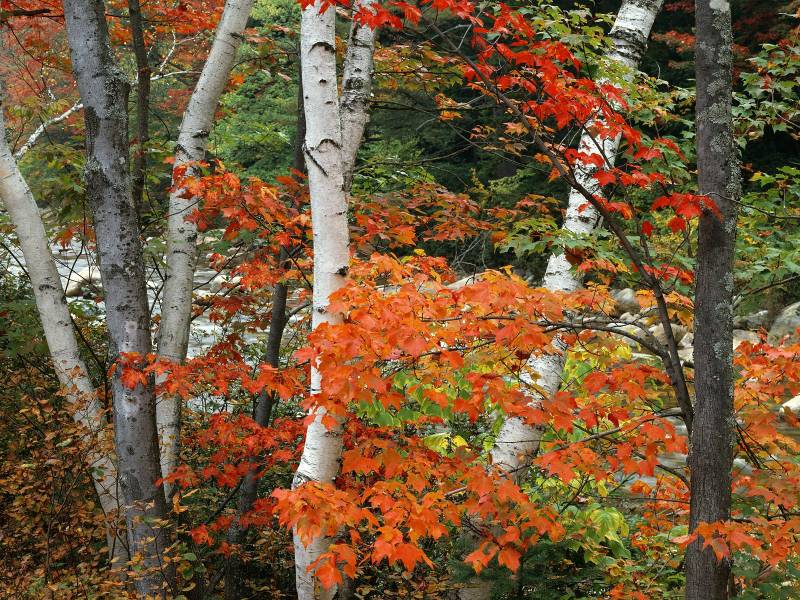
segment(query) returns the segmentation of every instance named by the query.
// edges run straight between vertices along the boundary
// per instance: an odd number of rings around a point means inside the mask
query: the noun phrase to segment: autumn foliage
[[[350,200],[351,261],[345,286],[330,296],[328,310],[343,316],[343,323],[310,329],[314,236],[305,175],[296,168],[267,181],[215,160],[175,168],[173,188],[200,202],[189,218],[213,241],[200,243],[202,262],[222,280],[214,293],[195,293],[192,311],[218,332],[213,342],[180,364],[151,355],[123,353],[93,371],[98,382],[118,374],[128,388],[157,384],[156,393],[180,397],[185,407],[182,464],[164,480],[178,485],[170,516],[175,538],[164,557],[177,571],[176,595],[213,591],[232,556],[263,566],[252,587],[277,595],[291,588],[291,532],[305,542],[325,536],[332,544],[311,568],[326,589],[351,578],[368,583],[361,597],[388,597],[402,590],[438,597],[475,576],[528,584],[525,573],[558,565],[564,580],[584,570],[599,581],[590,593],[616,599],[667,597],[679,588],[683,551],[694,539],[736,565],[734,587],[745,594],[795,579],[800,518],[799,417],[782,404],[800,392],[800,344],[767,343],[766,331],[736,347],[734,507],[731,519],[688,529],[687,427],[692,427],[693,359],[680,354],[673,330],[693,330],[693,246],[698,217],[721,214],[714,199],[696,194],[682,99],[648,76],[623,72],[597,77],[607,43],[586,10],[494,3],[489,8],[460,0],[373,3],[358,10],[337,0],[321,8],[350,14],[355,21],[387,32],[377,56],[380,102],[400,90],[434,89],[431,107],[437,126],[452,127],[478,106],[492,110],[494,122],[474,125],[466,135],[476,152],[499,153],[537,169],[540,183],[583,196],[582,213],[599,215],[605,229],[582,240],[558,230],[564,216],[559,198],[530,191],[505,203],[476,183],[454,192],[433,178],[389,189],[355,185]],[[18,433],[2,441],[0,555],[18,566],[3,568],[0,584],[20,594],[56,594],[69,578],[77,580],[70,593],[121,593],[124,585],[106,573],[104,520],[86,493],[85,454],[96,440],[65,417],[62,397],[50,374],[2,347],[3,370],[14,373],[2,395],[0,429]],[[2,4],[2,10],[39,11],[48,18],[10,17],[21,53],[3,67],[20,132],[41,115],[37,103],[48,93],[74,97],[69,79],[49,73],[66,70],[60,7],[48,3]],[[222,6],[198,1],[149,6],[148,45],[173,49],[164,70],[193,72]],[[306,427],[321,408],[328,428],[344,422],[342,465],[334,481],[291,486]],[[491,451],[504,420],[518,418],[541,436],[538,451],[519,474],[492,463]],[[574,292],[545,289],[519,263],[561,252],[586,283]],[[278,367],[267,363],[263,349],[278,285],[289,288],[288,323]],[[533,364],[566,353],[559,392],[544,396]],[[458,267],[453,248],[489,246],[494,263],[473,273]],[[111,38],[120,53],[131,43],[122,3],[109,3]],[[624,320],[612,293],[618,282],[637,289],[638,321]],[[574,141],[587,131],[597,143],[621,139],[616,163]],[[93,246],[91,227],[72,218],[60,229],[65,247],[73,237]],[[236,497],[247,477],[258,481],[259,496],[243,511]],[[660,39],[683,54],[694,43],[688,33],[670,32]],[[160,101],[171,112],[187,90],[176,84]],[[270,401],[270,422],[257,424],[251,406]],[[788,92],[762,70],[758,89]],[[322,392],[309,393],[311,366],[322,374]],[[259,71],[243,63],[233,88]],[[232,526],[248,531],[245,543],[230,543]],[[458,41],[441,22],[468,32]],[[688,11],[684,2],[670,2],[667,11]],[[796,119],[786,108],[772,123]],[[739,26],[762,22],[756,13]],[[416,47],[401,36],[423,37]],[[68,119],[71,134],[81,126]]]

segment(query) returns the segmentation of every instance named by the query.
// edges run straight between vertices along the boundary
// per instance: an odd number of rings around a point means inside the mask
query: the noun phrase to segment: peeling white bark
[[[374,54],[377,31],[353,20],[351,26],[343,67],[342,90],[340,111],[341,115],[343,175],[345,191],[349,193],[351,186],[358,149],[360,148],[366,126],[369,120],[369,105],[374,69]],[[369,9],[375,0],[355,0],[353,8],[354,14],[363,9]]]
[[[349,265],[349,233],[347,219],[347,197],[344,188],[342,137],[337,80],[335,45],[335,11],[331,8],[320,14],[321,0],[303,11],[301,22],[301,67],[306,127],[304,151],[307,165],[312,217],[314,264],[313,309],[312,328],[324,323],[335,324],[341,322],[341,315],[328,311],[329,295],[344,285]],[[325,411],[317,409],[315,419],[307,429],[304,449],[293,483],[293,488],[310,481],[331,483],[338,473],[342,446],[342,432],[340,423],[329,430],[321,423]],[[336,590],[323,590],[308,569],[310,564],[327,549],[328,539],[316,538],[306,548],[295,534],[295,557],[298,600],[308,600],[333,597]],[[324,383],[318,370],[311,368],[311,394],[319,393]]]
[[[212,47],[184,114],[177,142],[174,167],[178,167],[204,159],[213,118],[233,67],[237,51],[253,5],[253,0],[228,0],[217,28]],[[185,219],[197,206],[198,198],[183,198],[183,191],[179,189],[170,194],[166,246],[166,280],[164,286],[158,347],[158,355],[175,362],[183,362],[186,358],[190,329],[193,283],[196,261],[197,227]],[[178,464],[181,407],[179,398],[162,394],[157,400],[157,418],[159,434],[162,475],[167,476]],[[168,497],[172,491],[167,483],[164,488]]]
[[[654,21],[663,4],[663,0],[624,0],[609,36],[614,44],[606,59],[617,62],[630,69],[636,69],[646,48],[648,38]],[[511,418],[504,423],[492,451],[492,463],[516,478],[520,478],[538,449],[541,431],[526,424],[518,418]],[[529,364],[532,382],[536,384],[546,396],[552,396],[560,386],[567,347],[559,338],[554,343],[558,353],[532,359]],[[573,269],[563,253],[550,256],[542,285],[549,290],[570,292],[579,289],[583,282],[581,274]],[[594,208],[587,206],[582,212],[579,208],[587,204],[583,194],[574,190],[570,194],[563,229],[575,234],[584,235],[591,233],[599,224],[599,216]],[[600,155],[605,158],[607,169],[613,166],[620,139],[597,140],[589,133],[593,127],[590,123],[580,141],[580,150],[588,154]],[[594,194],[599,194],[601,189],[593,174],[596,168],[578,165],[576,169],[576,179],[586,189]],[[533,394],[533,404],[539,403],[543,397],[538,392]]]
[[[3,113],[4,92],[0,88],[0,198],[11,219],[23,253],[39,316],[57,377],[66,394],[72,408],[72,418],[89,432],[88,437],[95,448],[104,446],[110,432],[104,410],[97,397],[86,366],[81,357],[58,271],[52,257],[50,246],[37,204],[27,183],[22,175],[7,143]],[[117,499],[117,470],[112,455],[99,450],[93,450],[87,454],[88,464],[101,507],[111,523],[109,530],[109,549],[114,556],[121,557],[127,544],[113,538],[114,525],[119,507]]]

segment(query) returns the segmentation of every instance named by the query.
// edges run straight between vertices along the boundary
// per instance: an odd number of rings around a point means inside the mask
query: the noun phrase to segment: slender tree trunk
[[[609,35],[614,45],[607,58],[631,69],[637,68],[645,51],[653,23],[663,4],[663,0],[625,0],[620,8],[613,27]],[[530,461],[538,450],[541,433],[539,429],[528,425],[518,418],[510,418],[504,423],[492,451],[492,463],[518,479],[523,476]],[[553,344],[559,352],[531,359],[530,371],[539,377],[534,381],[546,396],[551,396],[558,391],[568,348],[561,338],[556,338]],[[564,253],[550,256],[542,285],[549,290],[570,292],[579,289],[583,284],[582,274],[572,268]],[[586,198],[574,189],[570,194],[563,229],[573,234],[588,235],[599,225],[599,216],[593,208],[586,206]],[[591,155],[600,155],[606,158],[608,168],[613,166],[619,144],[619,138],[597,140],[589,133],[585,133],[580,142],[581,151]],[[595,194],[601,194],[601,188],[593,175],[597,169],[587,165],[576,167],[576,179],[586,189]],[[539,403],[542,398],[537,395],[532,401]],[[591,123],[586,129],[592,131]]]
[[[104,3],[100,0],[65,0],[63,4],[73,70],[84,106],[87,156],[85,171],[87,195],[92,210],[103,285],[110,352],[115,359],[124,352],[145,357],[151,350],[150,324],[142,250],[135,207],[132,201],[128,163],[127,80],[114,61],[109,42]],[[160,476],[158,445],[155,423],[155,402],[152,383],[140,384],[132,389],[121,383],[121,368],[114,371],[112,385],[119,478],[128,530],[131,555],[142,555],[142,564],[148,573],[135,582],[141,594],[159,595],[166,580],[161,560],[167,541],[166,529],[152,522],[167,518],[163,491],[155,483]]]
[[[341,322],[341,315],[328,311],[329,295],[344,285],[349,266],[349,235],[347,219],[347,202],[344,186],[341,133],[335,50],[335,11],[331,8],[320,14],[322,2],[318,1],[303,11],[301,21],[301,65],[306,123],[305,153],[308,172],[312,219],[314,260],[314,279],[312,328],[324,323],[336,324]],[[306,432],[304,449],[293,483],[293,489],[309,481],[332,483],[337,474],[342,447],[342,431],[340,423],[329,430],[322,422],[324,410],[319,408]],[[308,569],[317,557],[327,550],[328,540],[321,538],[315,539],[306,547],[295,534],[295,557],[298,600],[332,597],[336,590],[323,590]],[[318,370],[311,367],[311,395],[319,393],[324,383]]]
[[[277,283],[273,291],[272,306],[265,358],[266,363],[276,369],[280,367],[280,353],[283,335],[287,324],[286,312],[288,295],[288,286],[284,283]],[[254,458],[251,469],[243,482],[236,516],[228,532],[228,542],[234,545],[242,543],[244,532],[240,525],[240,518],[249,511],[257,497],[258,481],[254,474],[258,461]],[[302,172],[306,169],[302,150],[305,138],[305,120],[301,80],[298,84],[297,105],[298,112],[293,155],[293,169]],[[227,560],[224,587],[226,600],[237,600],[242,597],[242,563],[240,557],[234,554]],[[254,421],[264,428],[269,425],[276,400],[276,395],[263,393],[255,403],[253,413]],[[281,248],[279,258],[282,267],[289,261],[289,251],[285,248]]]
[[[17,161],[21,161],[25,154],[30,151],[42,135],[46,132],[47,128],[58,123],[62,122],[70,117],[74,113],[83,109],[83,105],[78,101],[68,109],[62,113],[51,118],[41,123],[30,135],[24,144],[17,149],[14,153],[14,157]]]
[[[352,20],[343,67],[341,106],[342,148],[343,174],[345,190],[348,194],[352,185],[353,175],[357,154],[361,144],[365,128],[369,120],[369,105],[374,69],[373,60],[377,31],[354,20]],[[355,0],[353,8],[354,14],[361,8],[368,9],[373,4],[373,0]]]
[[[197,255],[196,245],[197,233],[196,224],[185,219],[197,208],[198,198],[183,198],[183,190],[179,189],[170,194],[166,240],[166,279],[164,287],[158,348],[159,355],[171,361],[180,362],[185,361],[188,345],[192,305],[193,282]],[[174,164],[176,168],[204,159],[213,118],[233,67],[236,54],[253,5],[253,0],[227,0],[210,52],[184,114],[178,138]],[[179,397],[163,395],[158,400],[157,409],[161,457],[161,471],[165,476],[175,469],[179,457],[180,421],[181,406]],[[172,487],[165,484],[165,493],[170,496]]]
[[[144,21],[139,0],[129,0],[128,5],[133,48],[137,66],[137,100],[136,104],[137,140],[133,158],[132,177],[132,197],[137,210],[141,211],[145,187],[146,169],[146,145],[149,140],[149,107],[151,70],[149,65],[148,54],[144,36]]]
[[[738,201],[741,195],[739,158],[734,136],[731,110],[732,94],[732,38],[730,6],[727,0],[697,0],[695,5],[696,25],[696,137],[699,192],[715,201],[722,214],[721,218],[708,212],[701,215],[698,236],[694,330],[695,334],[694,357],[696,402],[689,457],[690,477],[690,531],[703,522],[723,521],[730,517],[731,497],[731,472],[735,438],[734,434],[732,345],[734,276],[733,272]],[[710,548],[703,550],[699,540],[688,547],[686,557],[686,600],[720,600],[727,599],[731,565],[729,560],[718,561]]]
[[[378,30],[364,25],[352,18],[348,39],[348,43],[343,63],[342,89],[340,103],[340,109],[342,132],[342,170],[345,193],[349,196],[352,186],[357,155],[362,143],[364,134],[370,115],[370,101],[374,70],[374,53]],[[345,573],[341,573],[343,581],[338,590],[337,600],[348,600],[354,596],[354,582]],[[361,9],[370,9],[374,0],[355,0],[353,8],[353,17]]]
[[[663,4],[663,0],[624,0],[609,35],[613,45],[606,59],[632,69],[637,68],[645,51],[653,23]],[[539,447],[542,430],[527,424],[521,419],[515,417],[505,420],[491,452],[492,464],[517,482],[523,478]],[[524,382],[529,385],[534,383],[541,392],[533,395],[531,404],[537,404],[556,393],[560,387],[568,346],[559,336],[552,341],[557,352],[532,358],[528,365],[531,375],[525,377]],[[599,214],[591,207],[586,207],[586,198],[574,188],[569,194],[567,210],[562,229],[572,234],[588,235],[600,225]],[[562,253],[550,255],[542,284],[547,290],[571,292],[579,289],[583,283],[582,273],[573,269]],[[589,123],[579,143],[580,150],[590,155],[601,155],[606,162],[605,168],[613,167],[619,145],[619,138],[598,140],[591,133],[594,124]],[[474,577],[459,593],[460,600],[481,600],[491,596],[492,583]],[[601,188],[593,175],[597,169],[589,164],[579,165],[574,170],[579,184],[594,194],[602,194]]]
[[[266,350],[266,362],[276,369],[280,367],[280,350],[283,333],[286,325],[286,308],[288,289],[285,284],[280,283],[275,286],[273,294],[272,312]],[[228,542],[235,545],[241,544],[244,532],[240,524],[241,517],[251,509],[257,497],[258,481],[256,474],[258,461],[255,457],[251,462],[251,468],[243,480],[236,516],[228,532]],[[224,584],[226,600],[237,600],[243,597],[242,582],[242,562],[239,556],[233,554],[226,562],[225,582]],[[253,419],[259,425],[265,428],[269,425],[276,400],[275,393],[262,393],[254,404]],[[280,254],[285,257],[285,250]]]
[[[11,219],[21,247],[30,279],[38,312],[58,380],[66,392],[73,419],[88,431],[87,441],[93,449],[87,456],[90,472],[99,501],[108,523],[107,530],[110,557],[119,561],[126,560],[127,541],[115,533],[119,507],[117,497],[117,469],[108,444],[111,434],[104,409],[98,398],[79,350],[60,277],[52,257],[50,246],[38,207],[28,185],[22,175],[7,143],[3,113],[4,92],[0,86],[0,198]]]

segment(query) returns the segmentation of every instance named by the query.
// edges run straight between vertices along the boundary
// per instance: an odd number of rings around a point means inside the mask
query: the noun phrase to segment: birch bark
[[[20,161],[24,156],[36,143],[40,137],[44,134],[48,127],[61,122],[68,118],[77,111],[82,110],[83,106],[80,102],[77,102],[68,109],[62,113],[45,121],[34,130],[23,145],[19,147],[13,155],[16,160]]]
[[[210,52],[183,116],[175,154],[175,168],[204,159],[213,118],[233,67],[236,54],[253,5],[253,0],[227,0]],[[183,191],[179,189],[170,194],[166,246],[166,279],[164,287],[158,348],[159,355],[173,362],[184,362],[187,353],[192,307],[192,294],[197,252],[196,248],[197,226],[185,218],[197,207],[198,198],[183,198]],[[157,401],[157,416],[161,454],[161,471],[165,476],[176,468],[179,455],[180,421],[181,406],[178,397],[163,395]],[[164,489],[169,498],[171,487],[167,484]]]
[[[624,0],[609,35],[613,45],[606,59],[632,69],[636,69],[646,49],[648,37],[654,21],[663,4],[663,0]],[[492,451],[492,463],[516,479],[521,477],[538,449],[541,433],[518,418],[511,418],[505,422],[498,436]],[[531,376],[525,383],[535,383],[540,392],[534,394],[533,403],[539,403],[543,397],[551,396],[558,391],[568,348],[558,337],[553,343],[557,353],[533,358],[529,364]],[[573,269],[562,252],[550,256],[542,286],[550,290],[570,292],[579,289],[583,283],[581,274]],[[589,234],[599,226],[599,216],[593,207],[580,210],[586,203],[586,199],[579,191],[571,190],[563,229],[573,234],[584,235]],[[591,155],[601,155],[606,161],[606,168],[613,166],[619,143],[619,138],[598,140],[590,133],[585,133],[580,140],[580,150]],[[576,168],[576,180],[586,189],[594,194],[599,194],[601,189],[593,175],[597,168],[579,164]],[[589,124],[586,131],[591,132],[594,124]]]
[[[111,356],[116,360],[121,353],[131,353],[143,357],[151,351],[150,324],[142,250],[135,206],[132,199],[128,159],[129,150],[127,108],[128,82],[114,60],[109,43],[104,1],[100,0],[64,0],[63,7],[73,70],[84,107],[87,158],[85,176],[88,201],[92,210],[106,307],[106,318]],[[112,388],[120,488],[122,492],[131,554],[141,556],[145,574],[135,582],[141,595],[162,595],[165,581],[161,558],[168,539],[165,528],[153,523],[167,517],[163,492],[155,482],[160,476],[158,445],[155,422],[155,402],[152,383],[140,384],[132,389],[122,384],[121,369],[117,368],[113,376]]]
[[[733,453],[736,444],[733,402],[734,377],[733,356],[733,316],[734,264],[738,202],[741,196],[739,157],[734,135],[732,115],[733,73],[731,10],[727,0],[697,0],[695,5],[696,31],[696,140],[699,193],[710,197],[720,209],[721,217],[708,212],[701,215],[698,233],[694,327],[695,407],[689,456],[690,480],[690,531],[700,524],[730,519]],[[718,560],[710,547],[703,548],[699,539],[687,547],[685,597],[689,600],[724,600],[730,596],[731,559]]]
[[[72,408],[72,418],[88,430],[91,443],[97,448],[103,448],[110,432],[104,409],[97,397],[86,366],[81,357],[60,277],[52,257],[51,249],[38,207],[27,183],[22,175],[7,143],[3,113],[4,92],[0,86],[0,198],[11,219],[23,253],[39,316],[57,377]],[[126,552],[127,542],[116,537],[114,524],[119,507],[117,497],[117,469],[112,455],[101,450],[94,450],[88,454],[88,464],[101,507],[109,522],[108,531],[109,552],[112,558],[122,558]]]
[[[352,20],[343,67],[341,102],[342,152],[344,189],[349,194],[352,183],[356,159],[369,118],[369,105],[374,69],[374,53],[377,31],[354,20]],[[355,0],[353,9],[354,15],[360,10],[368,10],[375,0]]]
[[[306,123],[305,152],[311,204],[314,259],[314,280],[312,329],[323,323],[335,324],[341,322],[341,315],[328,311],[329,295],[344,285],[349,265],[349,235],[347,219],[347,196],[344,189],[344,171],[335,46],[335,11],[330,8],[320,14],[322,2],[318,1],[303,11],[301,21],[301,69]],[[293,488],[310,481],[331,483],[337,475],[342,446],[341,423],[329,430],[323,423],[324,410],[318,409],[306,432],[304,449],[293,482]],[[296,587],[299,600],[334,597],[336,590],[324,590],[307,569],[327,549],[328,539],[316,538],[306,548],[295,534]],[[318,394],[323,384],[319,370],[311,368],[311,394]]]

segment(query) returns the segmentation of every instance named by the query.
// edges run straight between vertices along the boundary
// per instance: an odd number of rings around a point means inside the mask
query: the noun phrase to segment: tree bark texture
[[[127,105],[129,84],[114,60],[109,43],[103,0],[66,0],[63,4],[73,71],[84,107],[87,158],[85,172],[87,196],[93,215],[104,295],[110,352],[117,364],[113,377],[112,386],[119,479],[132,555],[141,554],[143,566],[148,573],[135,581],[140,594],[159,595],[166,579],[161,560],[167,541],[166,529],[153,522],[167,517],[163,492],[155,481],[161,476],[155,418],[155,402],[152,383],[140,384],[132,389],[122,383],[119,357],[125,353],[142,358],[151,351],[151,336],[142,248],[136,212],[130,187]]]
[[[144,20],[141,8],[140,0],[129,0],[128,5],[132,42],[137,68],[137,96],[136,105],[137,143],[134,151],[132,171],[132,197],[137,210],[141,211],[145,189],[146,175],[146,145],[149,140],[149,109],[151,73],[144,35]]]
[[[185,360],[188,347],[192,309],[192,295],[197,253],[196,245],[197,231],[196,224],[185,219],[197,208],[198,198],[185,198],[182,189],[176,189],[170,195],[167,222],[166,249],[166,280],[164,286],[158,347],[160,357],[179,363]],[[181,167],[204,159],[214,115],[229,78],[254,0],[228,0],[217,28],[213,44],[184,114],[178,137],[174,167]],[[179,453],[181,404],[178,397],[162,394],[157,401],[157,415],[161,453],[161,470],[165,476],[174,470],[178,463]],[[171,496],[171,486],[165,485],[166,496]]]
[[[732,37],[730,5],[727,0],[697,0],[695,7],[696,29],[696,139],[699,193],[708,196],[720,209],[721,217],[706,211],[700,218],[697,253],[694,327],[695,413],[689,456],[690,478],[690,531],[700,523],[725,520],[730,517],[732,460],[735,442],[733,404],[733,322],[734,264],[737,206],[740,195],[740,168],[732,121]],[[686,598],[690,600],[721,600],[727,598],[731,566],[728,560],[718,561],[710,548],[703,550],[699,540],[686,549]]]
[[[341,322],[341,315],[328,311],[329,295],[344,285],[349,266],[349,233],[347,219],[347,196],[344,189],[344,171],[335,46],[335,12],[331,7],[320,14],[321,0],[303,11],[301,21],[301,65],[306,132],[304,147],[308,177],[312,218],[314,265],[312,329],[323,323],[336,324]],[[338,473],[342,444],[341,423],[328,429],[323,423],[324,410],[318,409],[306,432],[304,449],[293,483],[293,488],[308,482],[332,483]],[[327,550],[328,540],[321,538],[315,539],[306,547],[295,534],[296,587],[299,600],[333,597],[336,590],[324,590],[308,570],[310,565]],[[318,370],[312,366],[310,394],[319,394],[324,383]]]
[[[342,88],[340,109],[341,115],[343,175],[345,190],[349,194],[352,183],[356,159],[369,118],[369,106],[374,69],[373,60],[377,30],[361,24],[354,19],[351,24],[343,67]],[[354,14],[361,9],[369,9],[374,0],[355,0],[353,8]]]

